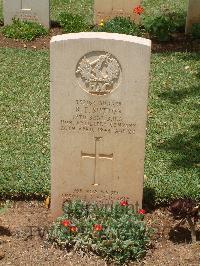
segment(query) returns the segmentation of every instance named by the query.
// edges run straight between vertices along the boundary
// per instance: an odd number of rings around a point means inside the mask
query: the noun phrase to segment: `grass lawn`
[[[171,53],[167,54],[153,54],[152,59],[148,129],[146,150],[145,173],[147,177],[145,184],[145,199],[158,203],[167,201],[172,198],[187,196],[187,197],[200,198],[200,153],[198,153],[200,137],[199,132],[199,114],[198,110],[200,102],[199,96],[200,78],[200,69],[199,64],[200,54],[180,53]],[[0,195],[45,195],[49,193],[50,187],[50,164],[49,127],[49,58],[48,51],[30,51],[0,48],[0,80],[0,92],[1,104],[0,108],[2,120],[0,135],[1,142],[0,161],[1,168],[0,175]],[[85,15],[88,21],[92,22],[93,12],[93,0],[51,0],[51,20],[57,20],[60,12],[65,11],[73,12]],[[165,8],[180,14],[185,14],[187,4],[185,0],[143,0],[142,4],[149,15],[156,15]],[[0,0],[0,19],[3,20],[2,9],[2,0]]]
[[[23,193],[21,194],[38,194],[48,193],[49,189],[49,64],[48,51],[38,52],[9,49],[0,49],[0,77],[1,81],[0,86],[0,97],[1,105],[0,107],[1,119],[0,140],[1,138],[0,165],[1,169],[0,174],[0,195]]]
[[[91,22],[92,21],[93,13],[93,6],[94,0],[50,0],[51,10],[51,19],[53,20],[57,20],[58,16],[61,11],[66,11],[76,13],[84,14],[85,15],[87,20]],[[145,12],[146,12],[150,15],[155,15],[165,8],[166,8],[174,12],[181,13],[185,13],[185,12],[187,8],[187,1],[185,0],[180,0],[174,1],[176,0],[142,0],[142,4],[145,8]],[[3,0],[0,0],[0,20],[3,20],[2,4]]]
[[[199,168],[200,156],[198,152],[199,140],[199,109],[200,99],[199,95],[200,79],[200,69],[199,64],[200,54],[180,53],[171,53],[169,54],[154,54],[152,58],[149,111],[148,130],[146,149],[145,175],[148,177],[145,184],[145,197],[154,196],[156,203],[167,201],[171,198],[186,196],[200,199],[200,175]],[[0,196],[16,194],[29,195],[33,194],[38,195],[48,194],[50,189],[49,128],[49,58],[48,51],[31,51],[0,48],[0,55],[1,66],[0,71],[0,95],[1,105],[0,109],[2,121],[0,135],[1,143],[0,160],[1,169],[0,176]]]
[[[76,13],[83,14],[85,15],[88,21],[92,21],[93,13],[93,0],[50,0],[50,9],[51,19],[53,20],[57,20],[58,18],[59,13],[63,11]],[[3,0],[0,0],[0,20],[3,20]]]
[[[150,15],[155,15],[159,14],[162,10],[166,10],[166,9],[172,12],[175,12],[181,14],[181,13],[185,13],[187,9],[187,1],[185,0],[175,0],[177,1],[171,0],[142,0],[142,4],[145,9],[145,12],[147,12],[149,16]]]
[[[149,107],[150,115],[148,121],[148,130],[146,150],[146,173],[148,178],[146,184],[146,188],[149,188],[149,192],[154,193],[153,187],[156,192],[156,201],[166,201],[171,198],[180,197],[189,197],[200,198],[200,126],[199,122],[200,98],[199,92],[200,84],[200,53],[196,54],[186,53],[170,53],[168,54],[155,54],[152,59],[150,93],[150,102]]]
[[[64,11],[72,13],[84,14],[85,17],[88,22],[92,23],[93,13],[93,0],[52,0],[50,1],[51,5],[51,19],[56,21],[57,20],[58,20],[59,13]]]

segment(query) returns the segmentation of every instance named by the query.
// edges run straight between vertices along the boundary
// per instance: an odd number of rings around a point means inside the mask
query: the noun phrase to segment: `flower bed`
[[[145,210],[140,210],[136,213],[126,200],[124,200],[109,206],[99,206],[95,203],[90,205],[82,201],[67,202],[64,206],[64,215],[58,219],[52,228],[49,235],[50,240],[57,243],[60,246],[68,249],[72,248],[76,250],[81,250],[85,252],[91,251],[103,257],[108,261],[113,261],[120,264],[125,263],[129,261],[138,259],[144,256],[148,247],[149,242],[150,230],[143,221]]]

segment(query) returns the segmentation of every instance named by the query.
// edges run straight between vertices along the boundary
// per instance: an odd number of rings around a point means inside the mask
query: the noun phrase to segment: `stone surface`
[[[0,260],[1,260],[5,257],[5,253],[4,252],[0,250]]]
[[[89,201],[96,201],[100,203],[109,204],[116,200],[128,198],[130,203],[139,207],[142,205],[145,140],[149,72],[151,48],[151,42],[146,39],[125,35],[106,33],[80,33],[56,36],[52,38],[50,50],[51,58],[51,166],[52,186],[51,205],[53,217],[60,215],[63,201],[68,199],[79,198]]]
[[[18,18],[21,20],[33,21],[42,24],[44,27],[49,28],[50,26],[50,13],[49,0],[3,0],[3,5],[4,25],[8,25],[12,23],[12,19],[14,18]]]
[[[139,21],[139,15],[133,13],[133,9],[137,6],[141,4],[141,0],[95,0],[94,3],[94,20],[95,24],[99,24],[103,18],[104,21],[111,19],[117,16],[120,16],[129,17],[133,20],[137,22]]]
[[[192,25],[195,23],[200,23],[200,0],[189,0],[188,3],[188,8],[186,24],[186,34],[190,33],[191,31]]]

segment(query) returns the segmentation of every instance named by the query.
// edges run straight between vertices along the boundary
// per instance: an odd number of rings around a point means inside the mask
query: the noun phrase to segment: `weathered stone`
[[[107,21],[105,20],[111,19],[117,16],[128,17],[129,17],[136,22],[138,22],[140,16],[134,13],[133,10],[136,6],[140,5],[141,1],[142,0],[95,0],[94,3],[94,20],[95,24],[99,24],[101,21],[102,20]]]
[[[188,3],[188,8],[186,24],[186,34],[190,33],[191,31],[192,25],[195,23],[200,23],[200,0],[189,0]]]
[[[147,107],[148,87],[151,46],[150,41],[142,38],[125,35],[106,33],[80,33],[56,36],[51,39],[51,159],[52,190],[51,205],[53,217],[60,215],[63,201],[67,199],[80,198],[89,201],[96,201],[100,203],[109,204],[117,200],[128,198],[130,203],[141,208],[143,190],[145,138]]]
[[[5,253],[4,252],[0,250],[0,260],[1,260],[5,257]]]
[[[12,23],[13,18],[19,19],[25,21],[31,21],[39,23],[43,25],[44,27],[49,28],[50,26],[50,13],[49,0],[4,0],[3,3],[4,24],[5,25],[13,24]]]

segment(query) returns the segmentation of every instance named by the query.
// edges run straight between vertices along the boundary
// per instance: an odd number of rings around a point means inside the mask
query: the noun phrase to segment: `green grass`
[[[156,193],[156,201],[166,201],[171,198],[180,197],[187,197],[200,198],[200,154],[199,150],[200,146],[200,127],[199,120],[200,98],[199,92],[200,84],[200,66],[199,68],[200,53],[196,54],[184,53],[174,53],[169,54],[158,54],[153,56],[151,76],[150,97],[150,102],[149,106],[151,117],[148,121],[148,133],[146,149],[146,173],[148,177],[145,188],[149,188],[150,192]]]
[[[48,52],[38,52],[9,49],[0,49],[0,62],[1,60],[0,75],[1,82],[0,89],[0,94],[1,108],[0,106],[1,120],[0,137],[1,141],[0,164],[0,195],[23,194],[43,194],[48,193],[49,189],[49,98],[49,63]]]
[[[79,14],[83,14],[88,22],[92,23],[93,15],[93,4],[94,0],[50,0],[50,9],[51,19],[55,21],[58,21],[59,13],[63,12],[63,11],[75,13]],[[3,20],[3,0],[0,0],[0,20]]]
[[[152,60],[149,108],[151,112],[149,117],[146,150],[145,173],[148,178],[145,184],[145,197],[147,201],[149,196],[154,197],[155,203],[166,202],[173,198],[184,197],[200,198],[200,156],[198,152],[200,139],[199,134],[199,119],[198,111],[199,105],[200,69],[199,64],[200,54],[180,53],[172,53],[168,54],[154,54]],[[48,51],[29,51],[10,49],[0,49],[0,77],[1,119],[2,117],[0,136],[1,141],[0,162],[1,167],[0,174],[0,196],[19,195],[43,195],[49,193],[50,185],[50,176],[49,117],[49,60]],[[64,11],[85,15],[87,21],[92,22],[92,16],[93,0],[51,0],[51,19],[58,20],[59,12]],[[185,0],[143,0],[143,5],[148,15],[156,16],[164,7],[180,14],[185,13],[187,4]],[[2,19],[2,0],[0,0],[0,19]]]
[[[81,14],[85,15],[87,21],[92,22],[93,14],[93,4],[94,0],[52,0],[50,1],[51,9],[51,19],[57,21],[60,12],[64,11]],[[146,11],[148,15],[155,15],[159,13],[163,8],[167,8],[178,13],[182,13],[186,11],[187,7],[187,1],[185,0],[176,0],[178,1],[172,0],[142,0],[142,4],[145,8],[145,13]],[[2,4],[3,0],[0,0],[0,19],[3,19]]]
[[[57,21],[58,21],[59,14],[64,11],[72,13],[84,15],[86,20],[86,21],[92,24],[93,20],[93,4],[94,0],[51,0],[51,19]]]
[[[58,20],[58,16],[60,12],[64,11],[81,14],[86,16],[86,20],[90,22],[92,22],[93,16],[93,6],[94,0],[51,0],[51,18],[54,20]],[[145,7],[145,12],[149,15],[153,15],[151,16],[157,15],[164,9],[168,9],[171,11],[179,13],[185,13],[187,9],[187,1],[185,0],[180,0],[176,1],[172,0],[143,0],[141,5]]]
[[[171,53],[169,54],[153,54],[152,59],[150,93],[150,102],[149,107],[151,116],[148,121],[148,131],[146,149],[145,173],[148,178],[145,184],[145,195],[155,196],[155,203],[167,201],[170,199],[185,196],[195,198],[200,198],[200,153],[198,153],[199,143],[199,105],[200,69],[199,64],[200,54],[180,53]],[[1,167],[0,180],[0,196],[20,194],[25,195],[41,195],[48,194],[50,189],[49,128],[49,56],[47,51],[29,51],[13,49],[6,49],[0,48],[0,59],[1,63],[0,74],[1,125],[0,136],[1,141],[0,162]]]
[[[172,12],[181,13],[185,13],[187,9],[187,1],[185,0],[147,0],[143,0],[142,3],[142,5],[145,9],[145,13],[148,13],[146,14],[154,16],[160,14],[160,12],[166,9],[170,10]]]

